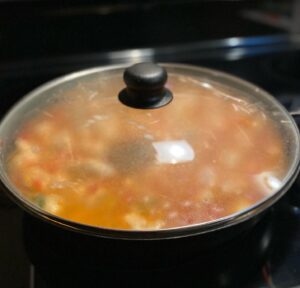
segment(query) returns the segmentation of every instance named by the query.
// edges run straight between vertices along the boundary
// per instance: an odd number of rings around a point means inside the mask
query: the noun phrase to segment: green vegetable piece
[[[46,200],[44,195],[36,195],[38,196],[34,196],[32,199],[32,202],[41,208],[44,208]]]

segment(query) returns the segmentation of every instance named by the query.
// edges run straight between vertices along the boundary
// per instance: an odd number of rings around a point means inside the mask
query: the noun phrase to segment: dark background
[[[285,33],[283,30],[247,20],[242,15],[243,11],[251,9],[265,9],[269,6],[279,7],[282,13],[288,13],[292,6],[292,1],[282,1],[278,4],[274,1],[141,1],[46,1],[25,1],[0,1],[0,61],[5,63],[31,59],[50,58],[58,56],[65,56],[133,48],[169,46],[232,37],[252,36]]]

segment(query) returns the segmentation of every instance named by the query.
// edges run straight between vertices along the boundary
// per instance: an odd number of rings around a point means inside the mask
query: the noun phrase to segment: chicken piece
[[[78,178],[84,178],[82,179],[93,177],[111,177],[115,175],[115,171],[114,167],[106,162],[99,160],[100,161],[90,159],[85,161],[80,162],[76,162],[71,165],[68,170],[71,176]]]
[[[141,230],[146,229],[159,229],[163,226],[163,222],[158,220],[156,221],[147,221],[147,219],[139,214],[135,212],[132,212],[125,215],[125,221],[129,224],[131,229]]]

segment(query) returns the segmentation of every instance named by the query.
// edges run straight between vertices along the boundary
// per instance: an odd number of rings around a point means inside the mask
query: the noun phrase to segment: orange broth
[[[15,147],[8,159],[8,171],[11,179],[22,195],[43,209],[62,218],[86,224],[104,227],[141,230],[177,227],[209,221],[224,217],[253,205],[279,188],[287,166],[283,140],[273,120],[259,108],[217,86],[211,85],[204,85],[188,77],[170,75],[168,85],[174,94],[174,99],[167,107],[151,110],[139,110],[122,105],[115,96],[122,86],[120,78],[98,84],[94,80],[85,87],[80,83],[62,94],[60,99],[37,113],[20,128],[15,139]],[[173,148],[165,155],[160,151]],[[183,158],[184,153],[189,154],[187,158]]]

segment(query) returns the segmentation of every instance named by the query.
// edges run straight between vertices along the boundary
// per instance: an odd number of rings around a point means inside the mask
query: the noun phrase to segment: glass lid
[[[299,144],[298,133],[294,122],[282,106],[273,98],[253,85],[223,73],[188,65],[141,63],[130,67],[111,67],[91,69],[69,75],[46,84],[31,93],[16,105],[3,120],[0,127],[1,151],[1,178],[10,191],[27,204],[58,217],[83,224],[106,228],[132,230],[154,230],[175,228],[215,221],[246,210],[270,198],[285,185],[295,172],[299,161]]]

